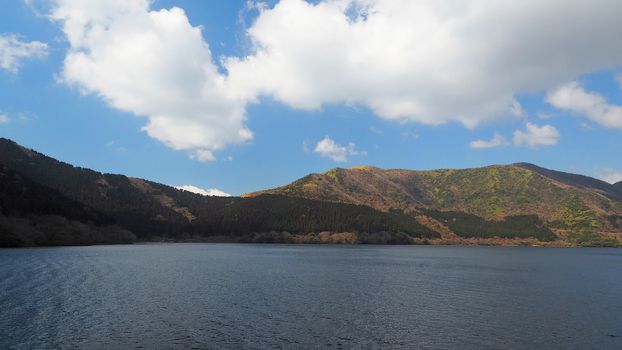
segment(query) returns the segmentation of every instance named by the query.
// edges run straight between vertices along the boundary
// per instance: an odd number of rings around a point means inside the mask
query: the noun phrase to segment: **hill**
[[[246,198],[268,193],[343,203],[367,205],[382,211],[401,210],[440,231],[465,237],[475,236],[520,237],[526,232],[538,232],[542,229],[555,231],[559,237],[580,232],[621,232],[622,205],[619,187],[588,177],[549,170],[530,164],[521,163],[512,165],[500,165],[471,169],[447,169],[424,171],[402,170],[385,170],[372,167],[337,168],[322,174],[311,174],[285,186],[270,190],[247,194]],[[530,235],[539,238],[550,237],[548,233]],[[517,225],[516,219],[528,225]]]
[[[135,237],[131,233],[113,225],[114,221],[105,215],[66,197],[56,190],[42,186],[11,170],[4,165],[0,165],[0,247],[49,245],[78,245],[104,243],[132,242]]]
[[[604,181],[586,176],[562,172],[547,169],[528,163],[517,163],[515,165],[535,172],[566,185],[578,188],[594,191],[599,193],[611,199],[622,200],[622,188],[619,183],[612,186],[612,185]]]
[[[622,181],[618,182],[616,184],[612,185],[620,191],[622,191]]]
[[[40,245],[118,243],[133,240],[218,240],[252,242],[284,242],[415,243],[433,239],[435,243],[503,243],[507,240],[526,243],[555,241],[559,244],[612,245],[611,237],[622,236],[622,194],[619,186],[584,176],[555,171],[524,163],[469,169],[447,169],[423,171],[401,170],[384,170],[372,167],[337,168],[322,174],[311,174],[283,187],[250,194],[241,198],[203,196],[146,180],[99,172],[70,165],[21,146],[7,139],[0,139],[0,160],[3,184],[1,205],[3,222],[0,234],[6,245]],[[35,233],[14,238],[17,225]]]
[[[7,139],[0,139],[0,163],[5,171],[18,176],[26,185],[21,186],[29,191],[4,197],[12,200],[2,204],[2,208],[25,216],[39,213],[33,205],[47,195],[46,208],[57,208],[53,214],[68,220],[81,219],[99,224],[99,219],[88,218],[85,213],[91,213],[136,235],[139,240],[161,239],[186,240],[218,236],[222,239],[260,241],[283,240],[282,232],[295,235],[328,231],[333,233],[346,231],[367,233],[367,239],[376,242],[410,242],[413,238],[437,237],[438,233],[405,214],[383,212],[364,206],[339,203],[326,203],[308,199],[274,195],[255,198],[230,198],[202,196],[150,181],[113,174],[104,174],[88,169],[75,167],[19,145]],[[16,198],[25,197],[29,204],[23,207]],[[57,244],[74,244],[75,239],[70,239]],[[99,243],[92,239],[83,243]],[[30,242],[31,245],[47,244]]]

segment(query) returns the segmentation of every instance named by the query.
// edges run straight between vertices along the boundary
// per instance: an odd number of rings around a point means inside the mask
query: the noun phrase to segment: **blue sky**
[[[0,59],[6,59],[0,69],[0,135],[64,161],[104,172],[119,173],[169,184],[216,188],[235,195],[288,183],[308,173],[358,165],[411,169],[460,168],[521,162],[613,180],[622,180],[622,81],[617,80],[622,72],[621,25],[607,16],[618,2],[596,2],[591,12],[558,10],[555,16],[584,16],[586,31],[579,34],[562,24],[550,24],[552,36],[540,33],[544,40],[558,40],[557,44],[522,42],[517,28],[539,16],[546,19],[548,9],[539,7],[536,2],[519,9],[490,8],[465,22],[469,29],[444,27],[441,15],[406,6],[403,13],[435,19],[426,26],[404,29],[404,23],[395,15],[395,25],[378,25],[374,18],[393,10],[381,0],[361,3],[354,1],[305,2],[301,0],[272,1],[262,4],[243,1],[157,1],[130,9],[106,7],[111,23],[121,23],[124,11],[135,11],[136,18],[164,8],[159,21],[187,17],[189,25],[179,24],[179,42],[188,42],[188,52],[162,57],[138,41],[136,58],[97,35],[87,42],[67,39],[73,33],[62,25],[74,19],[57,11],[79,5],[69,0],[47,1],[5,1],[0,12],[0,36],[13,39],[0,46]],[[215,68],[200,84],[225,79],[225,87],[206,92],[201,88],[197,98],[207,100],[194,107],[193,99],[172,97],[161,105],[152,97],[167,91],[158,82],[179,81],[173,76],[205,58],[206,51],[212,56],[203,69]],[[145,81],[158,89],[130,87],[116,79],[145,66],[145,59],[160,68]],[[516,21],[496,30],[507,37],[497,43],[472,28],[484,27],[507,11],[518,13]],[[104,46],[122,56],[114,65],[92,53]],[[67,62],[70,52],[85,54],[89,68]],[[30,47],[25,53],[7,64],[6,58],[20,47]],[[165,114],[166,120],[145,132],[143,126]],[[184,125],[197,130],[197,136],[186,137]],[[169,27],[153,22],[161,37]],[[227,103],[210,102],[213,96],[226,96]],[[331,16],[342,13],[347,20],[331,22]],[[195,92],[189,85],[181,90],[180,96]],[[190,28],[200,28],[200,38],[193,38]],[[175,6],[184,10],[183,14],[167,12]],[[114,29],[119,36],[127,25],[120,25]],[[150,27],[129,28],[135,34]],[[39,41],[45,48],[24,45]],[[369,33],[376,33],[380,39],[368,38]],[[459,8],[451,16],[462,16]],[[208,50],[196,43],[210,45]]]

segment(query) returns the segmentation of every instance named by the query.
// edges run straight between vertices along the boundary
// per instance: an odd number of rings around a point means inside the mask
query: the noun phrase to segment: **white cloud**
[[[498,148],[507,146],[508,144],[507,140],[501,135],[497,133],[495,133],[493,138],[492,139],[488,141],[479,139],[475,140],[470,143],[470,147],[474,149]]]
[[[9,116],[5,113],[0,112],[0,124],[4,124],[10,122],[10,120]]]
[[[215,159],[213,152],[222,149],[231,144],[240,144],[252,139],[252,132],[245,126],[246,116],[246,101],[237,97],[225,84],[225,78],[212,61],[212,55],[208,45],[203,39],[200,27],[193,27],[182,9],[176,7],[154,11],[149,8],[151,2],[146,0],[56,0],[50,17],[62,24],[70,45],[60,79],[65,83],[79,87],[83,93],[95,93],[105,100],[110,106],[148,118],[148,123],[142,128],[150,136],[177,150],[187,150],[192,158],[203,162]]]
[[[584,115],[591,120],[603,126],[610,128],[618,128],[622,129],[622,106],[608,104],[605,98],[599,94],[594,92],[588,92],[577,82],[571,82],[556,89],[548,93],[546,99],[548,103],[557,108],[570,111],[576,114]]]
[[[211,196],[230,197],[231,195],[216,188],[204,189],[191,185],[185,185],[181,186],[175,186],[176,189],[182,190],[198,194],[205,196]]]
[[[0,34],[0,69],[4,69],[12,73],[16,73],[20,70],[22,60],[28,58],[42,58],[47,56],[48,50],[47,44],[39,41],[31,41],[29,42],[23,41],[15,34]]]
[[[268,95],[292,107],[302,109],[317,109],[328,103],[342,103],[370,107],[380,117],[393,120],[407,120],[430,124],[458,121],[469,127],[499,118],[521,115],[522,109],[514,97],[520,93],[538,91],[575,78],[581,74],[622,64],[622,45],[612,45],[610,38],[622,35],[619,15],[622,11],[622,2],[602,0],[588,1],[549,0],[501,1],[467,0],[463,1],[411,0],[328,0],[311,3],[301,0],[282,0],[270,9],[264,8],[247,32],[255,50],[248,57],[228,58],[225,65],[229,72],[228,81],[244,96]]]
[[[198,149],[193,151],[192,151],[189,156],[192,159],[201,162],[210,162],[216,160],[216,158],[213,153],[212,151],[204,149]]]
[[[348,156],[353,156],[366,155],[366,152],[362,151],[357,151],[354,143],[350,143],[349,142],[347,146],[343,146],[334,142],[330,137],[326,136],[325,138],[319,141],[313,151],[315,153],[319,154],[323,157],[328,158],[336,162],[346,162],[349,160]]]
[[[514,132],[513,142],[515,146],[519,147],[522,146],[526,146],[534,149],[543,146],[549,146],[557,144],[560,137],[558,130],[554,127],[550,125],[545,125],[540,127],[531,123],[527,123],[525,131],[518,130]]]
[[[248,5],[259,14],[247,31],[251,49],[246,57],[222,57],[224,73],[219,72],[199,27],[192,26],[183,10],[175,8],[152,11],[148,0],[55,0],[51,18],[62,23],[70,45],[61,77],[64,82],[77,86],[84,92],[97,94],[113,107],[147,117],[149,121],[143,129],[152,137],[177,150],[187,150],[195,159],[211,160],[217,150],[252,139],[252,133],[246,126],[246,107],[265,95],[296,109],[313,110],[334,102],[367,107],[383,119],[416,122],[435,125],[455,121],[471,127],[500,118],[516,117],[522,114],[522,108],[515,98],[517,94],[543,90],[593,71],[619,66],[622,62],[622,45],[612,45],[611,39],[622,35],[619,15],[622,11],[622,1],[539,0],[507,1],[466,0],[456,2],[397,0],[327,0],[312,2],[301,0],[281,0],[272,7]]]

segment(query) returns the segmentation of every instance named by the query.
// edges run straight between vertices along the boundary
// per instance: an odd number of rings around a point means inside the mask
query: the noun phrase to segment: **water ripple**
[[[365,247],[199,244],[149,245],[0,250],[0,349],[324,349],[374,348],[379,349],[497,349],[501,348],[534,349],[548,348],[605,349],[622,349],[622,253],[618,250],[443,247]]]

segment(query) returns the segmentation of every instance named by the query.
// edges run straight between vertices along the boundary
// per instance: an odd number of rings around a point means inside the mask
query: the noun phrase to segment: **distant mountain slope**
[[[190,193],[174,190],[158,184],[138,179],[134,179],[120,175],[104,174],[88,169],[76,167],[25,148],[7,139],[0,139],[0,162],[40,184],[57,190],[72,200],[82,203],[115,218],[118,223],[134,232],[139,236],[152,234],[161,235],[168,235],[174,230],[174,226],[182,225],[192,220],[192,216],[184,205],[178,204],[178,200],[185,200],[192,201],[194,196]],[[170,198],[172,192],[177,198]]]
[[[109,217],[96,211],[89,207],[69,199],[56,190],[40,185],[0,164],[0,247],[48,245],[52,245],[108,243],[131,242],[134,238],[132,234],[111,225],[115,222]]]
[[[88,207],[69,199],[56,190],[40,185],[10,169],[6,166],[0,164],[0,213],[5,216],[25,216],[30,214],[53,215],[58,215],[73,220],[98,224],[110,224],[114,222],[111,219],[100,213]]]
[[[412,217],[399,212],[384,213],[367,206],[348,204],[324,202],[313,200],[276,195],[264,195],[252,198],[231,198],[229,204],[218,211],[200,217],[195,224],[199,227],[203,223],[217,227],[215,229],[207,227],[201,231],[210,232],[235,232],[238,236],[255,232],[284,231],[295,233],[319,232],[323,231],[338,232],[354,231],[371,233],[384,231],[391,232],[403,232],[412,237],[425,238],[431,238],[440,237],[438,233],[422,225]]]
[[[261,194],[269,193],[331,201],[367,205],[386,211],[392,208],[401,209],[413,215],[428,215],[423,211],[432,210],[462,212],[478,216],[486,220],[499,220],[509,216],[536,215],[547,223],[548,227],[560,229],[590,229],[606,231],[613,231],[621,229],[611,224],[610,216],[622,216],[622,202],[618,201],[620,194],[617,188],[604,182],[586,177],[552,171],[527,164],[518,164],[461,170],[448,169],[424,171],[398,170],[384,170],[372,167],[358,167],[347,169],[337,168],[322,174],[311,174],[283,187],[245,195],[251,197]]]
[[[613,199],[622,200],[622,188],[619,183],[613,186],[610,184],[604,181],[586,176],[556,171],[547,169],[528,163],[517,163],[515,165],[535,172],[564,184],[577,188],[595,191]]]
[[[612,185],[620,191],[622,191],[622,181],[618,182],[616,184]]]
[[[244,198],[202,196],[150,181],[99,172],[70,165],[25,148],[7,139],[0,139],[0,173],[3,177],[0,225],[0,245],[47,245],[127,242],[132,232],[140,239],[202,240],[209,237],[232,241],[258,242],[330,243],[338,242],[361,243],[422,243],[431,238],[441,238],[441,242],[474,243],[481,239],[503,240],[520,239],[522,243],[554,241],[576,245],[618,245],[613,235],[622,233],[622,203],[619,199],[619,187],[586,177],[553,171],[526,164],[521,164],[457,170],[447,169],[425,171],[385,170],[372,167],[338,168],[322,174],[312,174],[283,187],[251,194]]]
[[[404,233],[409,237],[439,237],[437,232],[420,224],[413,217],[400,213],[386,213],[364,206],[339,203],[328,203],[301,198],[274,195],[261,196],[257,198],[206,197],[145,180],[110,174],[103,174],[92,170],[72,166],[21,146],[7,139],[0,139],[0,164],[6,164],[3,169],[19,175],[30,189],[29,198],[49,198],[40,202],[47,208],[58,208],[59,212],[50,212],[69,219],[83,218],[70,213],[75,211],[81,215],[85,212],[96,213],[125,229],[132,231],[141,239],[153,237],[180,239],[211,236],[241,237],[264,231],[287,231],[295,234],[324,231],[337,232],[346,231]],[[4,203],[2,209],[27,215],[37,212],[33,202],[23,210],[17,196],[7,196],[14,201]],[[383,233],[383,237],[392,239],[397,236],[387,236]],[[18,187],[6,186],[9,191]]]

